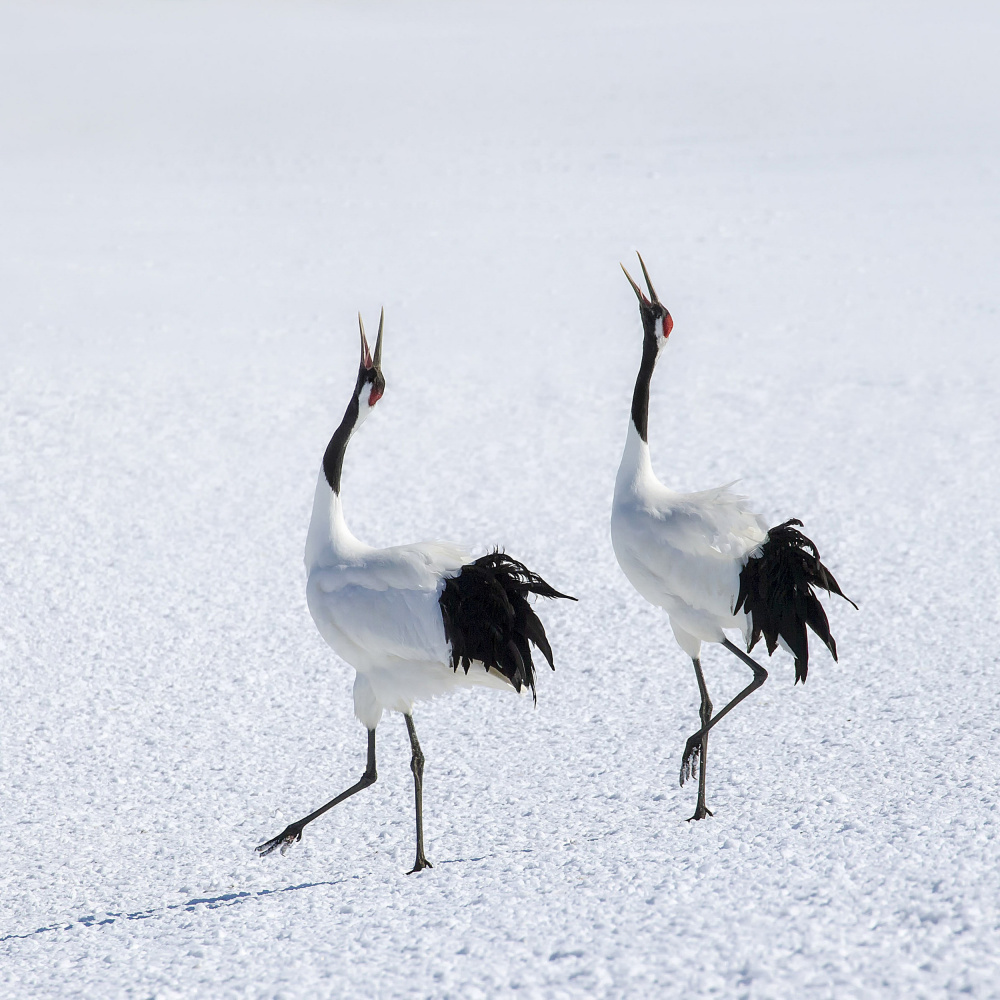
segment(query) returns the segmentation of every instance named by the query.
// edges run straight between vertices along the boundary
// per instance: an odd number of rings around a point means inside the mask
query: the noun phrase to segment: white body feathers
[[[678,643],[691,658],[699,657],[701,642],[723,642],[725,630],[740,630],[746,639],[749,625],[746,613],[733,614],[739,590],[739,575],[747,560],[767,538],[766,524],[746,506],[745,499],[731,492],[727,486],[695,493],[677,493],[664,486],[653,473],[648,448],[630,419],[626,444],[616,480],[611,522],[612,541],[617,560],[627,579],[647,601],[665,609]]]
[[[352,534],[345,521],[340,497],[332,491],[321,467],[318,479],[305,552],[307,605],[321,635],[337,654],[358,672],[354,687],[355,714],[368,729],[374,729],[385,709],[411,713],[415,701],[431,698],[456,688],[480,685],[513,690],[505,677],[478,664],[467,673],[450,666],[450,646],[446,639],[439,601],[445,580],[456,575],[471,557],[457,546],[442,542],[427,542],[377,549],[363,543]]]

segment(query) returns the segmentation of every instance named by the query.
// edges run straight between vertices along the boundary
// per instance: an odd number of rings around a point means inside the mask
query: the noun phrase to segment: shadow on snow
[[[253,892],[232,892],[216,896],[193,898],[183,903],[172,904],[161,907],[129,912],[107,912],[102,915],[86,915],[73,920],[46,925],[25,933],[12,933],[0,937],[0,942],[27,939],[37,935],[63,930],[70,930],[80,927],[91,927],[115,924],[119,922],[144,920],[163,916],[173,911],[194,912],[203,907],[210,909],[239,904],[247,900],[275,894],[299,891],[305,889],[342,884],[350,880],[346,878],[333,881],[310,882],[276,889],[266,889]]]
[[[244,891],[227,893],[216,896],[192,898],[186,902],[128,912],[124,911],[116,912],[108,911],[101,915],[86,915],[70,921],[62,921],[40,927],[24,933],[12,933],[0,936],[0,943],[28,939],[41,934],[71,930],[80,927],[96,927],[114,924],[120,922],[137,921],[160,917],[172,912],[195,912],[202,907],[210,909],[236,905],[252,899],[313,888],[344,884],[352,879],[346,877],[332,881],[309,882],[275,889],[265,889],[253,892]],[[480,857],[456,858],[436,862],[436,866],[476,862],[486,860],[487,854]],[[514,853],[533,853],[528,847]]]

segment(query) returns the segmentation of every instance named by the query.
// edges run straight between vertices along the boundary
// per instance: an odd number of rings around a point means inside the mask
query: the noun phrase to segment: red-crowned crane
[[[701,728],[688,739],[682,759],[679,783],[699,775],[699,791],[693,821],[712,815],[705,802],[708,732],[731,710],[765,682],[768,673],[748,655],[763,634],[769,654],[779,645],[795,657],[795,682],[807,680],[808,654],[807,624],[837,659],[836,645],[814,586],[845,597],[833,576],[821,562],[815,544],[795,528],[803,523],[795,518],[768,530],[764,521],[749,509],[745,499],[724,486],[696,493],[676,493],[657,480],[650,461],[647,431],[650,380],[658,357],[673,330],[673,318],[658,299],[641,256],[639,260],[649,293],[648,297],[622,267],[638,299],[643,332],[642,358],[634,390],[625,447],[616,480],[611,522],[612,544],[621,569],[641,596],[667,612],[676,641],[693,662],[701,699],[700,712]],[[753,680],[714,717],[700,660],[702,642],[720,643],[753,670]],[[742,631],[746,653],[726,637],[726,630]]]
[[[361,360],[353,393],[343,418],[326,448],[318,478],[305,550],[308,608],[321,635],[339,656],[355,669],[354,713],[368,731],[367,766],[359,782],[255,849],[263,856],[299,841],[305,826],[342,801],[376,781],[375,732],[384,710],[403,713],[411,743],[416,815],[416,859],[411,873],[431,866],[424,853],[422,815],[422,784],[424,761],[412,718],[414,703],[462,687],[479,685],[521,692],[526,687],[535,695],[532,643],[553,667],[552,653],[544,628],[527,600],[530,593],[551,598],[567,598],[518,561],[497,550],[474,560],[458,546],[444,542],[426,542],[378,549],[359,541],[346,525],[341,500],[341,474],[346,447],[352,435],[372,411],[386,388],[381,366],[384,310],[373,356],[370,352],[361,320]]]

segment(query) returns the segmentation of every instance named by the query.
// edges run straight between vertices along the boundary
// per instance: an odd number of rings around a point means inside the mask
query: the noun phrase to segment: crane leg
[[[694,767],[698,769],[699,779],[698,799],[695,812],[688,822],[700,820],[713,814],[706,806],[707,759],[708,737],[707,728],[710,726],[713,706],[709,697],[699,657],[692,660],[695,671],[701,697],[700,716],[703,734],[701,738],[698,756],[700,760],[696,758],[693,763]]]
[[[289,825],[280,835],[254,848],[263,858],[279,847],[283,856],[290,846],[301,839],[304,827],[330,809],[362,789],[366,788],[377,781],[375,746],[375,728],[368,730],[367,767],[359,781],[327,803],[298,821]]]
[[[423,869],[433,867],[426,858],[424,852],[422,817],[422,783],[424,764],[424,757],[418,741],[412,716],[406,713],[404,716],[412,748],[411,769],[414,779],[416,822],[416,857],[414,865],[408,874],[418,872]]]
[[[754,677],[750,684],[738,694],[713,718],[706,725],[703,721],[702,728],[688,739],[682,759],[680,774],[680,785],[692,777],[697,769],[697,760],[701,749],[703,737],[728,713],[767,680],[768,672],[749,656],[728,640],[724,638],[723,645],[732,652],[753,670]]]

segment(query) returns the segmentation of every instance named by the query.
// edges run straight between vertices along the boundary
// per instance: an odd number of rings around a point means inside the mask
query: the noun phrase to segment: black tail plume
[[[502,673],[518,692],[526,685],[537,702],[531,645],[535,645],[554,670],[552,651],[541,622],[527,601],[529,593],[550,598],[576,599],[557,591],[521,563],[502,552],[494,551],[462,567],[458,575],[447,580],[439,600],[447,639],[451,646],[451,665],[456,671],[460,662],[466,674],[475,660]]]
[[[844,595],[833,575],[822,563],[816,545],[793,526],[803,526],[799,519],[791,519],[771,529],[758,554],[750,558],[740,574],[740,588],[734,611],[738,613],[742,607],[751,617],[751,635],[747,651],[750,652],[763,634],[769,655],[773,654],[780,636],[795,655],[796,683],[807,680],[809,654],[806,626],[810,627],[828,648],[836,662],[837,658],[836,643],[830,632],[827,616],[813,588],[818,587],[842,597],[857,609],[857,605]]]

